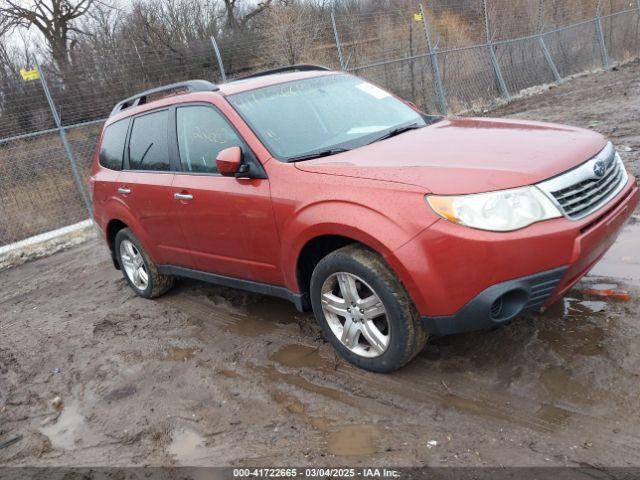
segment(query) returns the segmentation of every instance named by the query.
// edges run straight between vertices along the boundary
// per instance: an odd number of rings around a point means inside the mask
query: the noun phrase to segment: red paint
[[[221,151],[216,158],[216,162],[218,170],[223,176],[230,176],[235,174],[240,167],[242,154],[240,147],[230,147]]]
[[[421,315],[438,316],[453,314],[480,292],[493,284],[562,266],[570,266],[549,304],[565,292],[605,253],[640,199],[634,177],[610,204],[578,222],[559,217],[508,233],[481,231],[453,224],[436,216],[424,202],[425,193],[460,194],[502,189],[537,183],[574,167],[596,154],[607,143],[602,136],[591,131],[560,125],[497,119],[446,119],[433,125],[354,150],[324,158],[289,164],[272,159],[270,154],[226,100],[225,95],[283,81],[333,73],[308,72],[267,76],[221,86],[221,91],[174,96],[129,109],[109,119],[107,124],[134,114],[177,103],[204,102],[215,105],[235,127],[264,168],[267,178],[251,180],[227,176],[169,173],[114,172],[100,167],[96,154],[92,175],[96,221],[105,232],[110,221],[118,219],[134,231],[156,263],[190,267],[218,274],[283,286],[296,293],[307,289],[297,281],[297,262],[304,245],[320,235],[341,235],[362,243],[383,255],[405,285]],[[220,171],[237,171],[235,152],[222,153],[217,161]],[[193,194],[193,201],[174,200],[174,193]],[[125,196],[117,192],[119,187],[130,187],[133,193]]]

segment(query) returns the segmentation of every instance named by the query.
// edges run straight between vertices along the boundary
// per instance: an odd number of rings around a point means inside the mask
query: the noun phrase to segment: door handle
[[[174,193],[174,198],[177,200],[191,200],[193,199],[193,195],[190,194]]]
[[[124,187],[119,187],[118,189],[118,193],[123,194],[121,195],[126,195],[131,194],[131,189]]]

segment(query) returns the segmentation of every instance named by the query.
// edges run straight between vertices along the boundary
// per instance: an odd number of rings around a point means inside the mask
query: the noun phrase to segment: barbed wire
[[[351,11],[345,6],[335,7],[335,30],[328,10],[318,19],[301,18],[293,22],[265,22],[244,38],[218,38],[226,75],[230,80],[262,69],[294,63],[313,63],[342,68],[385,87],[430,113],[485,110],[525,89],[606,65],[604,61],[621,62],[638,56],[640,49],[640,0],[583,1],[580,8],[564,0],[427,0],[388,10]],[[25,82],[17,71],[7,77],[0,93],[0,226],[0,245],[83,220],[88,216],[66,152],[39,80]],[[86,181],[104,119],[118,101],[144,89],[186,79],[201,78],[220,83],[222,77],[210,37],[172,45],[147,45],[140,43],[100,50],[83,46],[82,62],[63,74],[50,62],[41,66],[66,133],[76,167]],[[345,64],[340,65],[339,48]]]

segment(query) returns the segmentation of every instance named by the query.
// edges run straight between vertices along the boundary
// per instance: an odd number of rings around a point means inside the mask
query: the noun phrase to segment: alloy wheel
[[[141,253],[130,240],[124,239],[120,244],[120,256],[125,273],[133,285],[139,290],[144,291],[148,285],[149,278],[145,263]]]
[[[359,277],[353,274],[345,272],[335,272],[324,281],[321,293],[321,304],[325,318],[333,333],[347,349],[360,356],[370,358],[378,357],[386,351],[389,345],[390,335],[390,327],[385,306],[372,287]]]

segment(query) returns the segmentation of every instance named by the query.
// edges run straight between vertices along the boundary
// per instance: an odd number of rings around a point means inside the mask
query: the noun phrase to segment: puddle
[[[298,313],[292,303],[275,297],[263,297],[257,302],[248,302],[245,306],[248,315],[273,323],[286,324],[295,323]]]
[[[612,247],[590,272],[589,276],[600,276],[630,281],[636,285],[640,285],[640,223],[629,224],[625,227]]]
[[[597,313],[601,312],[605,310],[607,306],[607,302],[601,301],[581,301],[580,304],[588,309],[593,313]]]
[[[170,347],[167,351],[164,360],[171,361],[186,361],[194,357],[197,349],[193,348]]]
[[[354,456],[371,455],[376,453],[376,441],[378,437],[378,428],[368,425],[350,425],[342,427],[335,431],[329,433],[327,441],[327,449],[330,454],[341,456]]]
[[[461,413],[468,414],[485,418],[494,419],[498,418],[503,420],[508,418],[508,416],[494,406],[482,400],[477,400],[465,398],[452,393],[442,394],[440,400],[440,405],[447,409],[451,408]]]
[[[272,354],[269,358],[273,361],[287,367],[320,367],[325,363],[321,356],[320,356],[317,348],[296,344],[292,344],[284,347]]]
[[[296,398],[281,391],[277,391],[273,393],[273,397],[276,402],[284,406],[288,412],[296,414],[301,415],[305,413],[305,409],[303,404]]]
[[[252,337],[266,334],[274,330],[276,326],[276,324],[272,322],[266,321],[256,317],[249,316],[233,315],[234,319],[232,323],[226,327],[226,331],[244,336]]]
[[[540,381],[551,397],[555,400],[561,400],[580,404],[591,403],[591,395],[594,390],[583,385],[572,378],[569,371],[561,367],[551,366],[546,369],[540,376]]]
[[[617,284],[611,283],[596,283],[591,285],[591,289],[596,290],[602,291],[603,290],[614,290],[619,287],[618,286]]]
[[[238,307],[231,307],[229,311],[234,320],[226,329],[227,331],[245,336],[258,336],[266,334],[274,330],[278,325],[289,324],[295,322],[297,312],[291,303],[277,298],[265,297],[261,297],[260,301],[250,302]]]
[[[40,428],[41,433],[47,436],[54,448],[59,449],[70,450],[74,448],[75,442],[77,437],[76,433],[78,429],[84,422],[84,418],[80,413],[78,405],[74,401],[64,405],[63,409],[57,420],[53,423]]]
[[[551,405],[546,404],[541,406],[539,410],[536,412],[536,416],[544,421],[552,424],[561,425],[566,423],[566,421],[573,415],[570,411]]]
[[[594,318],[601,318],[608,307],[608,303],[603,301],[591,301],[566,298],[547,310],[544,315],[551,321],[545,322],[540,322],[540,329],[538,333],[538,339],[547,343],[551,349],[565,358],[572,358],[576,354],[587,356],[594,356],[607,355],[606,343],[607,333],[605,329],[594,322]]]
[[[328,387],[321,386],[311,382],[299,375],[295,374],[282,373],[273,367],[262,367],[254,366],[253,369],[263,374],[273,383],[282,382],[328,398],[356,408],[362,408],[362,402],[356,398],[344,392]]]
[[[204,459],[210,457],[210,453],[206,446],[204,437],[194,430],[186,429],[174,431],[171,442],[167,449],[170,454],[174,456],[179,463],[183,464],[198,460]]]
[[[309,424],[314,429],[320,431],[327,431],[331,423],[326,417],[313,417],[308,415],[304,404],[294,396],[280,390],[276,390],[271,393],[274,401],[283,406],[288,412],[293,414],[301,420]]]
[[[259,296],[254,300],[252,296],[241,295],[235,297],[231,294],[231,299],[218,294],[208,294],[207,296],[216,306],[225,310],[232,321],[225,330],[245,336],[259,336],[270,332],[278,325],[295,323],[297,311],[291,303],[274,297]]]

